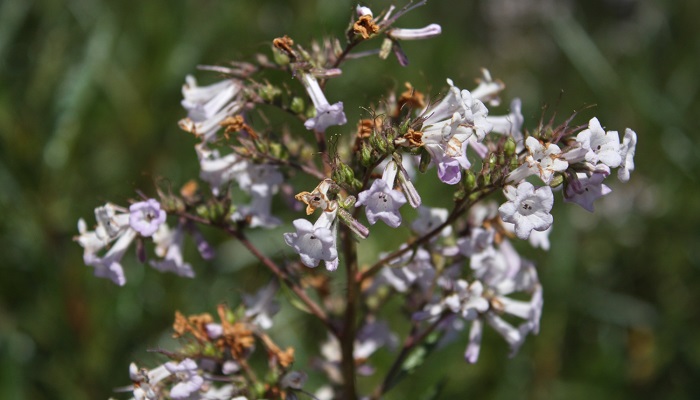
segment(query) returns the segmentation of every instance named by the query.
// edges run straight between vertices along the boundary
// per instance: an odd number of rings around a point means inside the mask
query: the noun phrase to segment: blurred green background
[[[519,355],[509,361],[505,343],[489,329],[478,365],[467,365],[461,357],[467,337],[435,353],[413,377],[399,385],[387,398],[422,398],[441,384],[440,398],[541,399],[700,398],[700,202],[698,195],[698,130],[700,70],[700,2],[652,0],[595,0],[583,2],[547,0],[480,0],[453,2],[434,0],[403,18],[397,26],[418,27],[435,22],[442,24],[443,35],[429,41],[403,44],[412,65],[402,70],[394,60],[365,59],[348,62],[344,75],[328,84],[330,101],[344,100],[350,122],[361,116],[358,107],[408,80],[418,88],[434,94],[444,88],[446,76],[468,89],[483,66],[507,84],[503,105],[490,114],[505,114],[510,98],[522,97],[527,127],[534,128],[546,103],[562,119],[588,106],[574,122],[583,125],[594,115],[609,129],[635,128],[639,138],[635,171],[627,186],[612,181],[613,193],[597,205],[595,215],[558,200],[551,251],[528,253],[537,263],[545,289],[545,305],[540,336],[529,338]],[[96,277],[82,262],[82,249],[72,241],[80,216],[93,224],[93,208],[109,200],[124,205],[139,189],[154,195],[153,182],[164,177],[176,188],[199,172],[191,136],[179,130],[181,85],[197,64],[216,64],[268,51],[270,39],[287,33],[301,44],[325,34],[342,36],[354,3],[345,0],[289,1],[160,0],[111,2],[95,0],[2,0],[0,10],[0,399],[105,399],[114,387],[128,384],[128,362],[136,361],[151,367],[164,360],[144,350],[168,343],[169,329],[176,308],[186,313],[213,312],[218,301],[236,304],[242,291],[264,284],[270,276],[238,246],[213,232],[205,232],[218,245],[219,255],[211,264],[190,256],[199,278],[189,281],[139,266],[132,250],[124,260],[128,283],[123,289]],[[281,345],[302,345],[296,367],[311,373],[310,391],[320,384],[320,376],[309,369],[311,347],[301,339],[324,340],[319,323],[285,307],[273,334]],[[252,238],[274,252],[283,247],[280,230],[253,234]],[[213,73],[197,72],[203,82],[216,80]],[[390,361],[390,353],[379,352],[377,365]],[[377,12],[390,2],[367,2]]]

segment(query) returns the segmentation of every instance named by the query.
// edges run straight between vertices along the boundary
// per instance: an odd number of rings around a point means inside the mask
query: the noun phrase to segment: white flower
[[[568,167],[568,162],[564,161],[560,156],[561,150],[558,145],[550,143],[544,144],[530,135],[525,141],[528,153],[523,164],[509,174],[507,180],[514,183],[520,182],[528,176],[536,173],[544,183],[549,184],[553,177],[555,172],[564,172]]]
[[[431,24],[427,26],[422,28],[407,29],[397,28],[393,28],[387,31],[387,35],[392,38],[398,40],[418,40],[431,38],[437,36],[441,34],[441,26],[437,24]]]
[[[178,363],[168,362],[165,365],[166,369],[171,373],[176,375],[180,380],[170,391],[170,397],[175,400],[182,400],[187,399],[201,388],[204,383],[203,377],[198,374],[198,366],[194,360],[187,358]]]
[[[218,151],[208,149],[204,143],[194,145],[200,162],[200,178],[209,183],[212,189],[212,193],[217,197],[220,193],[220,189],[226,184],[234,179],[240,174],[244,173],[248,167],[248,161],[233,153],[221,157]]]
[[[292,221],[297,232],[284,234],[285,243],[293,248],[301,257],[302,263],[309,267],[316,267],[321,260],[325,261],[326,268],[330,271],[337,269],[339,263],[336,245],[336,240],[337,220],[336,222],[337,209],[329,212],[324,211],[313,226],[310,222],[304,219],[299,219]]]
[[[323,132],[330,126],[337,125],[344,125],[347,121],[346,117],[343,111],[343,102],[338,102],[332,105],[329,104],[315,77],[311,74],[306,73],[302,73],[302,81],[316,109],[316,116],[308,119],[305,123],[305,127],[309,130],[313,130]]]
[[[179,125],[182,129],[202,138],[206,142],[214,141],[216,132],[221,128],[220,123],[225,119],[241,110],[243,104],[236,99],[242,88],[242,84],[234,80],[226,80],[207,86],[198,86],[195,78],[188,75],[182,89],[183,98],[182,105],[188,112],[188,117],[179,121]]]
[[[618,171],[618,179],[623,182],[627,182],[630,176],[630,172],[635,169],[634,161],[637,139],[636,133],[627,127],[622,145],[620,149],[621,162]]]
[[[601,162],[612,168],[618,167],[622,160],[620,153],[620,145],[618,131],[610,131],[606,133],[600,124],[597,118],[590,119],[588,129],[581,131],[577,136],[576,140],[581,143],[582,147],[587,150],[585,160],[595,164]]]
[[[553,221],[553,217],[550,213],[553,205],[553,193],[549,186],[540,187],[535,189],[533,185],[525,180],[518,185],[517,189],[513,186],[508,186],[504,189],[504,193],[508,201],[499,207],[499,211],[501,218],[506,222],[514,223],[516,235],[521,239],[527,239],[533,229],[539,231],[543,231],[550,227]]]
[[[499,80],[493,80],[490,73],[487,69],[483,68],[481,70],[483,78],[477,79],[478,85],[476,88],[471,91],[473,97],[485,103],[487,102],[492,106],[497,106],[501,103],[498,94],[505,88],[505,84]],[[511,113],[513,110],[513,103],[511,103]]]

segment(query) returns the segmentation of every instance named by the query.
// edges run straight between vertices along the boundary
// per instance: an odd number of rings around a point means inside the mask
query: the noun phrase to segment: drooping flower
[[[398,209],[407,202],[404,194],[397,190],[393,189],[394,181],[398,170],[396,163],[392,160],[387,165],[383,174],[382,179],[375,180],[369,189],[359,193],[357,202],[354,204],[357,207],[364,205],[367,218],[370,224],[374,225],[379,220],[381,220],[390,226],[395,228],[401,225],[402,219]]]
[[[78,226],[80,235],[74,238],[84,249],[83,259],[86,265],[94,267],[94,276],[111,279],[116,285],[123,286],[126,280],[121,263],[122,258],[138,234],[130,225],[130,213],[126,210],[108,202],[105,206],[95,208],[95,214],[97,225],[94,231],[88,231],[84,219],[79,219]],[[113,243],[107,252],[101,257],[97,254]]]
[[[129,225],[142,236],[147,237],[151,236],[158,230],[159,226],[165,222],[166,216],[166,212],[160,208],[160,203],[154,199],[148,199],[148,200],[132,204],[129,209]]]
[[[182,89],[183,96],[182,105],[188,112],[188,117],[179,121],[179,127],[201,138],[205,142],[214,141],[216,133],[221,127],[220,123],[242,109],[243,103],[238,100],[238,96],[243,86],[241,82],[229,79],[206,86],[198,86],[196,79],[192,76],[188,75]]]
[[[575,178],[567,185],[564,191],[564,202],[574,202],[590,212],[594,211],[593,201],[612,192],[608,186],[602,183],[605,178],[608,174],[604,172],[594,172],[589,175],[585,173],[577,173]]]
[[[306,129],[324,132],[329,126],[340,125],[344,125],[347,121],[346,117],[343,111],[343,102],[338,102],[331,105],[327,100],[315,77],[311,74],[307,73],[302,73],[302,81],[316,109],[316,116],[308,119],[305,123]]]
[[[484,287],[483,291],[484,297],[489,303],[488,310],[480,314],[479,319],[473,320],[470,332],[470,340],[465,353],[466,360],[471,363],[475,363],[478,358],[484,321],[498,332],[507,342],[510,346],[512,356],[516,353],[524,341],[527,335],[531,333],[535,334],[539,333],[539,323],[543,304],[542,297],[542,289],[537,276],[537,272],[532,263],[520,257],[508,240],[504,240],[495,251],[490,252],[491,256],[479,259],[480,263],[476,265],[472,256],[471,265],[475,272],[475,276],[483,282]],[[517,328],[501,317],[504,313],[524,320]],[[518,292],[530,293],[530,300],[516,300],[507,296]]]
[[[325,261],[326,268],[330,271],[337,269],[339,263],[336,245],[337,215],[337,209],[331,211],[323,212],[315,224],[311,224],[308,220],[302,219],[297,219],[292,222],[297,232],[284,234],[285,242],[295,250],[301,257],[302,263],[311,268],[316,267],[321,260]]]
[[[254,294],[243,294],[243,301],[246,307],[245,316],[253,319],[253,323],[259,326],[263,329],[268,329],[272,327],[272,317],[280,310],[280,306],[278,302],[274,300],[276,294],[279,287],[277,281],[273,281],[259,290]]]
[[[160,259],[153,260],[149,260],[150,265],[155,269],[162,272],[171,272],[183,277],[193,278],[195,274],[190,264],[184,261],[183,254],[184,231],[182,225],[178,225],[176,229],[172,230],[164,223],[153,236],[153,240],[156,245],[155,252]]]
[[[503,221],[515,224],[515,233],[521,239],[527,239],[533,229],[539,231],[543,231],[550,227],[554,219],[550,213],[553,206],[553,193],[549,186],[540,187],[536,189],[533,185],[526,181],[523,181],[516,187],[508,185],[503,191],[508,201],[499,207],[499,212]]]

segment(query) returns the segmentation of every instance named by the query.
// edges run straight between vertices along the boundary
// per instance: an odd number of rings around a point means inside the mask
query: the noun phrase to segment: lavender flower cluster
[[[428,343],[444,345],[468,327],[465,359],[472,364],[478,361],[485,324],[496,330],[515,354],[528,336],[539,332],[544,295],[535,264],[519,255],[514,240],[527,240],[531,246],[548,250],[553,221],[554,192],[592,212],[595,200],[612,192],[603,182],[616,167],[618,180],[626,182],[634,168],[636,133],[627,128],[621,142],[618,132],[605,130],[596,117],[583,126],[543,124],[525,131],[520,98],[511,101],[509,115],[490,116],[488,106],[498,106],[505,85],[484,69],[474,89],[461,89],[449,78],[446,93],[432,100],[408,83],[403,94],[390,93],[351,134],[341,128],[348,123],[341,100],[331,104],[324,89],[329,80],[338,77],[356,44],[378,38],[384,40],[376,52],[357,53],[387,58],[392,52],[403,67],[409,62],[399,42],[438,36],[442,29],[437,23],[416,30],[393,27],[398,18],[425,1],[396,10],[392,7],[376,17],[369,8],[358,5],[343,48],[339,39],[328,39],[304,49],[287,36],[273,40],[272,56],[258,55],[255,62],[233,62],[228,66],[205,66],[227,78],[203,87],[190,75],[182,89],[185,116],[178,125],[196,137],[195,151],[200,165],[199,179],[209,185],[203,191],[195,181],[185,184],[179,195],[159,193],[160,201],[145,197],[125,208],[109,203],[95,209],[96,226],[91,231],[81,218],[76,240],[84,249],[84,263],[94,268],[94,274],[123,286],[127,281],[121,262],[131,243],[153,240],[156,255],[149,260],[143,246],[137,246],[138,259],[158,270],[193,278],[196,271],[183,257],[184,235],[191,235],[203,260],[214,258],[213,246],[205,240],[198,226],[214,226],[240,242],[277,278],[234,310],[219,305],[219,323],[208,314],[186,317],[177,312],[174,327],[176,337],[189,336],[191,341],[179,351],[162,354],[172,360],[150,370],[131,364],[129,388],[135,399],[205,399],[294,398],[303,393],[315,398],[358,398],[356,376],[378,373],[368,360],[380,347],[399,348],[395,361],[370,397],[379,398],[401,380],[409,355]],[[327,374],[327,383],[312,395],[303,388],[307,375],[294,368],[293,349],[281,350],[266,333],[278,308],[275,297],[280,284],[288,287],[329,332],[311,369]],[[245,235],[249,229],[277,227],[285,222],[272,204],[280,198],[297,210],[305,208],[307,216],[294,219],[283,239],[299,261],[276,261],[261,252]],[[394,229],[410,229],[412,238],[393,251],[380,254],[372,265],[358,265],[358,251],[379,221]],[[416,189],[418,181],[436,179],[425,171],[435,168],[439,183],[454,189],[452,209],[430,207],[431,195]],[[411,328],[402,341],[382,317],[387,299],[401,297]],[[285,111],[294,118],[286,129],[253,126],[248,116],[271,107]],[[269,372],[256,374],[248,362],[257,343],[267,350]],[[257,77],[270,69],[288,72],[291,80],[275,84]],[[348,290],[334,294],[329,288],[343,268]],[[301,191],[292,184],[312,179],[319,183],[310,191]],[[405,204],[417,210],[418,217],[410,221],[401,214]],[[322,262],[330,275],[311,270]],[[249,202],[233,202],[233,193],[247,197]],[[338,131],[340,139],[331,141],[326,131]],[[167,226],[167,216],[177,221],[174,229]]]

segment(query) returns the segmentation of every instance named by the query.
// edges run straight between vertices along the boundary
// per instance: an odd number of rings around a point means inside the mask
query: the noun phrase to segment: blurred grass
[[[592,103],[575,121],[582,125],[595,114],[609,129],[635,128],[639,136],[635,171],[628,186],[614,184],[613,194],[597,205],[593,216],[569,204],[558,203],[552,252],[534,253],[546,291],[541,335],[528,341],[517,358],[508,361],[506,346],[494,332],[487,333],[480,363],[472,367],[461,360],[466,339],[437,352],[415,376],[399,385],[388,398],[412,398],[432,390],[432,384],[445,379],[440,398],[460,398],[469,395],[491,398],[652,398],[683,399],[700,397],[696,379],[700,374],[700,279],[698,176],[698,101],[700,58],[699,2],[600,0],[587,2],[484,0],[457,3],[434,1],[403,18],[400,26],[411,27],[440,22],[444,33],[439,39],[404,44],[412,65],[400,70],[393,60],[362,59],[349,63],[344,75],[329,84],[330,99],[345,101],[350,121],[360,116],[359,106],[409,79],[418,88],[436,94],[448,76],[467,88],[483,66],[508,84],[503,106],[491,114],[503,114],[511,97],[522,97],[527,126],[534,127],[546,103],[562,119]],[[0,399],[107,398],[113,387],[127,383],[129,361],[155,364],[160,359],[144,350],[166,342],[174,311],[195,312],[212,311],[219,300],[235,303],[241,290],[265,283],[269,275],[243,256],[238,244],[225,244],[213,265],[193,260],[199,278],[191,281],[160,274],[137,264],[131,255],[125,263],[128,285],[122,289],[95,278],[81,260],[81,249],[71,241],[78,217],[90,219],[94,207],[108,200],[123,204],[140,189],[153,194],[153,182],[165,176],[175,188],[198,173],[192,138],[178,130],[180,90],[185,74],[194,72],[196,64],[214,64],[268,50],[269,39],[286,33],[302,44],[323,34],[342,35],[353,3],[346,1],[193,1],[5,0],[0,5],[0,242],[2,246],[0,290]],[[307,337],[323,341],[313,321],[290,311],[275,332],[280,343],[303,346]],[[270,242],[271,249],[283,247],[278,233],[260,232],[253,239]],[[297,364],[305,370],[310,355],[302,355]],[[376,11],[389,2],[370,2]],[[392,359],[380,353],[379,362]]]

